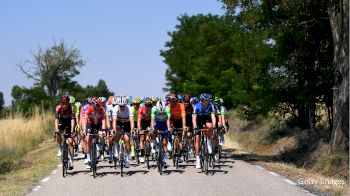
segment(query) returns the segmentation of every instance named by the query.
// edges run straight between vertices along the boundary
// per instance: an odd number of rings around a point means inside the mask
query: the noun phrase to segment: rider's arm
[[[184,130],[186,127],[186,115],[185,108],[183,103],[181,103],[180,108],[182,120],[182,126]]]
[[[143,107],[140,107],[138,111],[138,116],[137,127],[140,132],[141,130],[141,125],[142,113],[142,109],[141,108]]]
[[[58,132],[59,131],[58,126],[58,120],[59,122],[58,118],[58,114],[56,113],[55,113],[55,131]]]
[[[113,109],[113,113],[112,124],[113,131],[116,131],[117,115],[118,109],[116,105]]]
[[[194,129],[198,128],[197,125],[197,116],[196,109],[196,105],[193,105],[193,109],[192,120],[193,127]]]
[[[151,115],[151,123],[150,128],[154,129],[154,124],[155,118],[157,114],[157,110],[155,106],[153,108],[152,106]]]
[[[167,126],[167,129],[171,128],[170,127],[170,119],[171,115],[170,108],[167,106],[165,109],[166,114],[167,118],[166,122]]]
[[[131,132],[135,131],[134,130],[134,116],[133,109],[129,106],[127,106],[129,110],[129,114],[130,112],[129,117]]]

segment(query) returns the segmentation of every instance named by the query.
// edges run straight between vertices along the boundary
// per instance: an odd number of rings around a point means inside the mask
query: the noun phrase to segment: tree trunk
[[[335,85],[333,89],[333,122],[331,139],[330,143],[333,150],[349,150],[349,81],[349,21],[349,4],[348,0],[334,0],[330,2],[329,10],[329,14],[333,37],[334,47],[334,58],[333,62],[335,67]]]

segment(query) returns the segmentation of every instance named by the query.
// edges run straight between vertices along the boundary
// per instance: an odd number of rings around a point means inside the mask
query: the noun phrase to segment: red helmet
[[[187,93],[185,93],[183,97],[183,101],[187,103],[189,103],[191,98],[189,94]]]
[[[102,103],[98,98],[94,97],[91,102],[92,105],[95,106],[102,106]]]
[[[61,95],[61,103],[67,103],[68,99],[68,96],[67,95],[63,95],[62,97]]]

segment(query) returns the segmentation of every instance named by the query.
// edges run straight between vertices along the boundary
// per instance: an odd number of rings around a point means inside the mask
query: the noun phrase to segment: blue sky
[[[159,56],[159,51],[163,49],[165,42],[170,40],[167,32],[175,30],[175,26],[178,22],[177,17],[185,13],[189,15],[204,14],[225,14],[221,4],[215,0],[143,0],[115,1],[67,0],[54,1],[40,0],[25,1],[15,0],[0,1],[0,26],[1,30],[0,43],[0,64],[1,68],[0,91],[4,93],[5,103],[7,107],[11,102],[11,90],[14,85],[29,87],[34,83],[17,70],[16,64],[31,59],[31,52],[36,52],[38,46],[45,48],[51,47],[55,41],[64,40],[68,46],[72,45],[80,50],[82,57],[86,62],[79,75],[73,79],[84,85],[96,85],[99,79],[104,79],[111,90],[118,94],[137,96],[164,96],[162,89],[165,85],[165,79],[164,74],[167,67],[163,62],[163,57]]]

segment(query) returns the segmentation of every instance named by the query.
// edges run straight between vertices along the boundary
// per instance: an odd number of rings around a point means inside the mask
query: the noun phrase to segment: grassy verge
[[[45,176],[49,174],[59,163],[59,159],[57,159],[56,155],[57,151],[56,144],[51,138],[41,143],[38,148],[27,153],[21,160],[21,164],[15,169],[5,175],[1,175],[0,180],[0,189],[1,195],[22,195],[28,191],[29,191],[33,184],[37,182]]]
[[[46,175],[58,164],[58,160],[55,156],[56,145],[52,138],[53,119],[53,115],[48,113],[42,113],[39,108],[34,108],[32,116],[28,118],[25,118],[19,114],[16,114],[0,120],[0,195],[22,195],[30,188],[32,184]]]
[[[270,170],[290,178],[304,187],[311,189],[316,189],[331,193],[333,195],[349,195],[349,155],[345,152],[335,152],[330,150],[330,146],[324,139],[325,132],[321,129],[317,131],[316,135],[312,135],[305,131],[297,129],[290,129],[284,124],[270,117],[259,117],[252,121],[248,121],[240,120],[235,111],[230,111],[230,123],[231,127],[228,136],[231,140],[235,141],[244,152],[249,154],[249,161],[253,160],[257,164],[261,165]]]

